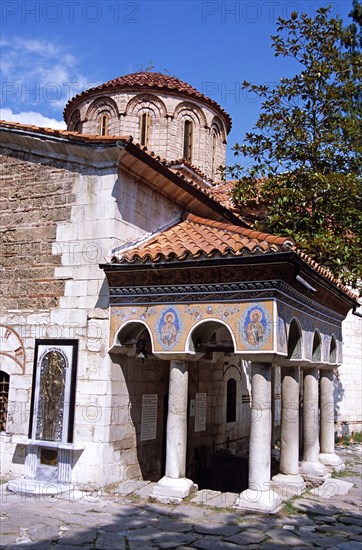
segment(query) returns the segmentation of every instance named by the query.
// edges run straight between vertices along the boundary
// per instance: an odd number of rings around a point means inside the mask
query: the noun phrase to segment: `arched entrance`
[[[166,429],[168,394],[169,374],[168,362],[160,360],[153,353],[152,335],[146,324],[138,321],[132,321],[123,325],[117,333],[111,351],[113,362],[119,367],[114,384],[114,393],[123,392],[114,399],[124,405],[122,411],[127,402],[127,414],[113,415],[113,422],[115,430],[121,434],[122,460],[125,465],[124,472],[124,479],[141,479],[149,481],[157,481],[164,475],[165,467],[166,441]]]
[[[225,322],[213,318],[195,324],[186,341],[187,349],[201,355],[197,361],[190,361],[188,365],[189,379],[188,421],[186,475],[196,483],[200,489],[204,488],[222,491],[240,492],[247,487],[248,464],[247,463],[250,416],[250,401],[243,402],[243,396],[248,395],[248,383],[245,365],[235,353],[235,336],[230,326]]]

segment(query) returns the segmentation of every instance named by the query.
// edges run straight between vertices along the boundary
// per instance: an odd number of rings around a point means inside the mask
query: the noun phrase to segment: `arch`
[[[337,363],[337,341],[334,335],[332,335],[332,336],[329,349],[329,362],[332,363]]]
[[[82,133],[82,123],[80,115],[80,111],[77,109],[72,113],[68,126],[68,130],[70,131]]]
[[[321,337],[319,331],[316,330],[314,334],[313,340],[312,351],[312,358],[313,362],[316,362],[321,361],[322,353],[322,342]]]
[[[119,112],[118,107],[116,103],[112,98],[108,96],[103,96],[105,97],[100,97],[94,100],[88,108],[86,114],[86,120],[96,120],[102,112],[103,113],[108,114],[110,118],[119,118]]]
[[[141,111],[147,110],[161,117],[165,117],[167,113],[166,107],[162,100],[155,96],[151,94],[138,94],[129,100],[126,106],[125,111],[125,115],[139,115]]]
[[[175,119],[179,120],[188,117],[196,123],[204,127],[208,127],[205,114],[199,106],[191,102],[183,101],[177,105],[174,111],[173,115]]]
[[[297,319],[293,318],[290,324],[288,338],[288,359],[302,359],[302,331],[299,323]]]
[[[122,325],[116,333],[114,341],[114,345],[126,348],[130,346],[136,346],[141,340],[145,340],[145,345],[150,344],[152,353],[154,352],[154,344],[151,330],[147,324],[143,321],[136,321],[128,321]]]
[[[216,132],[220,134],[224,143],[226,144],[227,142],[226,131],[224,125],[221,120],[219,116],[214,116],[211,125],[211,130],[216,130]]]
[[[187,336],[185,350],[186,352],[195,353],[195,351],[202,349],[208,349],[212,351],[219,351],[222,349],[228,349],[232,347],[234,352],[236,349],[236,338],[230,326],[226,323],[217,319],[209,319],[205,320],[202,320],[192,327],[192,328]],[[226,330],[231,339],[226,341],[220,341],[216,340],[215,333],[220,329]]]

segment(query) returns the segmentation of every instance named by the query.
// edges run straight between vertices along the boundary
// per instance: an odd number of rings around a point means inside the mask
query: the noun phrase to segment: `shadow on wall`
[[[150,188],[138,177],[129,176],[126,172],[122,171],[114,184],[111,196],[115,198],[119,214],[119,219],[131,228],[137,228],[137,233],[133,233],[133,237],[127,240],[139,239],[140,231],[150,233],[155,231],[158,227],[162,227],[181,219],[182,209],[176,203]],[[121,238],[121,234],[117,237]]]
[[[345,391],[339,377],[338,371],[334,379],[334,414],[335,422],[338,421],[339,414],[340,410],[340,404],[344,398],[345,394]],[[343,422],[339,425],[342,427],[336,429],[336,434],[340,431],[342,436],[349,434],[349,427],[347,422]]]

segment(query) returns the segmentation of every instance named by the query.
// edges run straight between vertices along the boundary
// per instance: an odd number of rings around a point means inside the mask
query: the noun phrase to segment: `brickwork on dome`
[[[192,139],[192,157],[190,162],[211,179],[216,179],[218,166],[226,164],[226,137],[231,125],[230,118],[217,103],[202,94],[187,84],[176,79],[155,73],[136,73],[136,75],[126,75],[80,94],[69,102],[65,110],[65,118],[69,130],[77,130],[83,133],[100,134],[100,119],[105,114],[108,118],[108,133],[112,135],[131,135],[136,143],[140,142],[141,115],[148,112],[150,119],[149,134],[146,147],[168,160],[182,159],[184,155],[184,130],[186,121],[192,121],[193,126]]]

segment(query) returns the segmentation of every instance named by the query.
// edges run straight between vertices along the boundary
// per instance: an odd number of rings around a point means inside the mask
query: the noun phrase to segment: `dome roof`
[[[114,91],[129,88],[144,89],[146,88],[153,91],[170,91],[185,96],[185,95],[198,100],[211,106],[219,112],[226,124],[228,133],[231,127],[231,119],[228,113],[216,102],[195,89],[190,85],[174,77],[160,73],[152,72],[136,72],[138,73],[128,74],[111,80],[98,86],[93,87],[77,95],[68,102],[64,110],[64,118],[66,122],[70,113],[71,106],[80,99],[85,99],[88,95],[92,96],[95,92]]]

